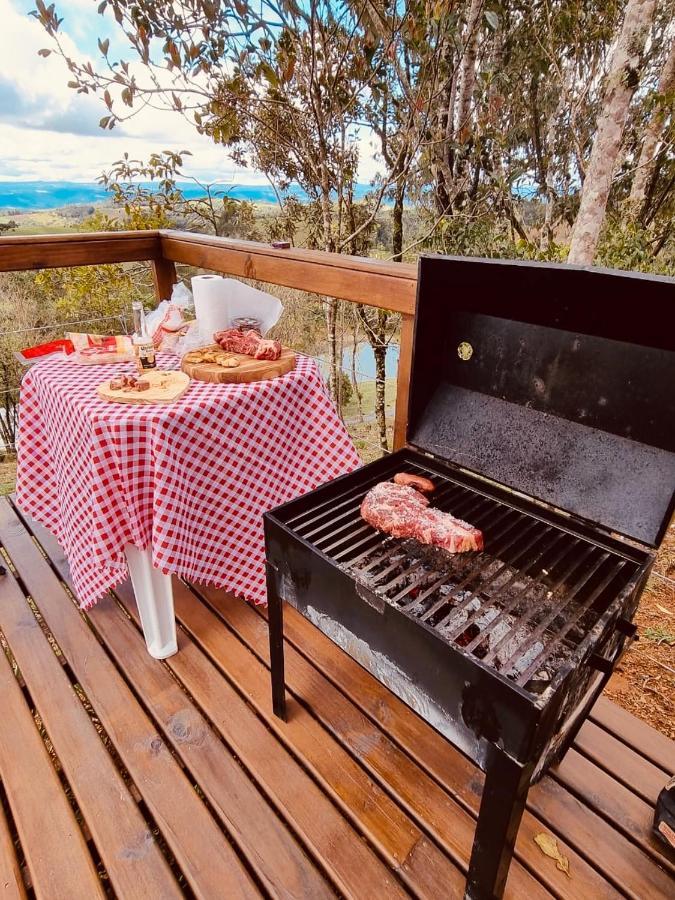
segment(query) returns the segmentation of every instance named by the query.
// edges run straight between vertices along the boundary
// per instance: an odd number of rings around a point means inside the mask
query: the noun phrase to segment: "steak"
[[[373,487],[366,495],[361,505],[361,517],[373,527],[398,538],[413,538],[422,543],[432,545],[453,553],[483,550],[483,533],[465,522],[437,509],[429,507],[429,499],[412,487],[388,482],[381,482]]]
[[[275,340],[263,339],[261,335],[253,329],[243,332],[236,328],[232,328],[217,332],[213,336],[216,342],[224,351],[243,354],[257,359],[276,360],[281,356],[282,349],[280,343]]]

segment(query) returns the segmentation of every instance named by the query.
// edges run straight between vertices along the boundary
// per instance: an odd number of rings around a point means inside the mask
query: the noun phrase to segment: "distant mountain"
[[[0,213],[45,210],[75,205],[89,205],[108,200],[111,195],[99,184],[91,183],[35,181],[31,182],[17,181],[0,181]],[[276,197],[271,187],[264,185],[223,184],[218,188],[234,198],[256,202],[276,203]],[[203,191],[191,182],[178,184],[186,197],[193,198],[203,195]],[[357,185],[356,196],[360,198],[370,190],[369,185]],[[298,188],[292,192],[301,199],[306,195]]]

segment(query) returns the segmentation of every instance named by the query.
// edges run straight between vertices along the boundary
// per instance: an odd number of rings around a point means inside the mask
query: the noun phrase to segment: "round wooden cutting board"
[[[180,371],[149,370],[140,375],[135,376],[150,381],[151,386],[148,390],[140,392],[126,390],[113,390],[109,388],[110,381],[109,379],[98,386],[97,391],[99,396],[103,399],[115,402],[142,404],[171,403],[182,396],[189,387],[190,379],[188,375]]]
[[[257,360],[244,354],[228,353],[227,355],[235,358],[239,363],[238,367],[227,368],[216,363],[198,362],[190,362],[190,353],[186,354],[183,358],[181,367],[184,373],[197,380],[216,383],[250,383],[270,379],[288,373],[294,369],[296,361],[295,352],[288,348],[283,348],[280,358],[276,360]],[[213,345],[213,350],[221,350],[217,345]]]

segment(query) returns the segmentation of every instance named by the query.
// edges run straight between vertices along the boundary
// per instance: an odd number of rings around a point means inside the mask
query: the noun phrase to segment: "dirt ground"
[[[662,545],[651,577],[641,599],[636,618],[640,638],[625,655],[622,663],[610,681],[605,693],[614,701],[645,721],[671,739],[675,740],[675,524],[672,524]]]

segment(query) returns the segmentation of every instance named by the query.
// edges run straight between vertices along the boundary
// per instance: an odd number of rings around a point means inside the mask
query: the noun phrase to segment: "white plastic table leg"
[[[152,565],[152,549],[140,550],[133,545],[127,545],[125,552],[148,652],[156,659],[164,659],[178,652],[171,577],[162,573]]]

